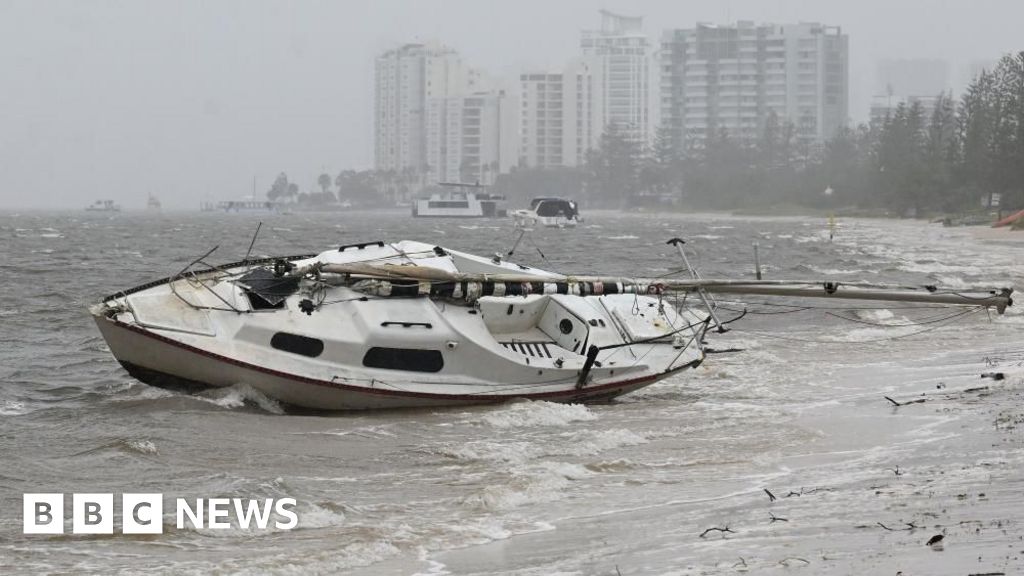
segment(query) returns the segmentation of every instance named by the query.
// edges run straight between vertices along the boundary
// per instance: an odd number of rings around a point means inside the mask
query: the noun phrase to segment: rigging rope
[[[733,330],[737,332],[752,334],[760,336],[782,340],[806,343],[821,344],[839,344],[843,345],[856,344],[869,344],[902,339],[932,331],[947,325],[936,320],[935,325],[911,333],[881,338],[865,340],[817,340],[785,336],[759,331],[735,328]],[[949,316],[942,320],[949,321],[978,313],[984,310],[984,308],[971,308]]]

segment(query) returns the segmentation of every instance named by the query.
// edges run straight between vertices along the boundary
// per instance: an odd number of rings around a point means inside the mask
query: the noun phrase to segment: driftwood
[[[699,537],[703,538],[709,533],[713,531],[718,531],[723,533],[737,533],[732,530],[727,526],[723,528],[717,527],[712,527],[707,529],[701,533]]]
[[[832,491],[832,488],[813,488],[808,490],[803,487],[802,486],[799,492],[790,490],[788,494],[784,497],[800,496],[813,494],[819,491]]]
[[[875,523],[884,529],[888,531],[911,531],[920,528],[914,522],[904,523],[904,525],[908,527],[904,528],[891,528],[880,522]]]
[[[786,518],[779,517],[775,516],[772,512],[769,512],[770,518],[770,523],[773,523],[777,521],[787,522],[790,521]]]
[[[770,502],[773,502],[777,500],[776,496],[770,491],[769,490],[765,488],[764,491],[769,497],[770,498]]]
[[[899,407],[911,404],[922,403],[926,402],[926,398],[921,398],[904,402],[899,402],[887,396],[882,396],[887,400],[892,403],[895,407]]]

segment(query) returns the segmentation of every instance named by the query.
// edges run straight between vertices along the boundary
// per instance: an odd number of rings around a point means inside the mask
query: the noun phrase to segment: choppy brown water
[[[1003,317],[967,316],[950,326],[915,334],[926,327],[883,327],[841,321],[818,309],[790,314],[750,314],[711,346],[745,351],[713,357],[705,366],[604,406],[565,406],[539,402],[467,409],[311,416],[281,414],[280,406],[242,386],[191,397],[148,387],[130,379],[110,356],[84,308],[103,294],[171,273],[218,243],[213,261],[233,261],[243,256],[259,217],[189,214],[96,216],[77,213],[0,214],[0,563],[3,573],[85,572],[89,573],[616,574],[790,573],[955,574],[1022,571],[1024,473],[1022,383],[1024,313],[1019,306]],[[912,222],[848,220],[832,244],[819,219],[592,214],[578,231],[539,231],[521,248],[522,261],[556,270],[641,275],[663,274],[680,267],[665,239],[682,235],[707,276],[751,274],[751,243],[758,240],[768,277],[1024,285],[1024,244],[975,241],[968,231]],[[22,536],[21,495],[26,492],[162,492],[168,497],[295,497],[301,526],[292,532],[175,530],[172,510],[165,513],[166,533],[156,537]],[[485,254],[509,249],[514,234],[507,223],[413,220],[399,213],[266,216],[256,253],[306,253],[354,241],[410,238]],[[830,310],[875,324],[892,325],[935,317],[943,311],[891,307],[887,310]],[[934,552],[923,543],[935,533],[946,533],[944,550]],[[882,396],[927,402],[893,408]],[[995,369],[1011,376],[998,383],[978,376]],[[710,527],[729,527],[731,532],[698,536]],[[748,302],[752,311],[779,311]],[[764,487],[780,498],[770,503]]]

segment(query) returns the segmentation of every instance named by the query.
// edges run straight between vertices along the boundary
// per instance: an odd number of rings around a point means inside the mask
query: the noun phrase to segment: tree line
[[[317,179],[318,190],[300,192],[299,186],[294,182],[290,182],[285,171],[279,174],[266,193],[267,199],[273,202],[290,203],[302,208],[315,209],[328,209],[332,207],[339,207],[343,204],[364,207],[376,207],[393,206],[410,196],[415,182],[412,178],[400,179],[391,171],[359,170],[343,170],[333,177],[326,173],[321,173]]]
[[[963,212],[999,204],[1003,208],[1024,208],[1024,51],[1003,57],[994,68],[977,76],[957,100],[949,93],[938,94],[929,113],[920,101],[898,104],[886,117],[854,127],[844,127],[824,143],[813,145],[798,138],[795,126],[769,114],[756,139],[741,139],[720,128],[710,127],[701,142],[689,141],[663,126],[648,147],[629,141],[615,124],[607,127],[597,148],[590,151],[581,167],[540,170],[521,168],[499,178],[497,187],[512,197],[549,194],[575,197],[589,206],[615,208],[682,203],[687,207],[716,209],[765,208],[782,204],[826,209],[857,208],[899,215]]]

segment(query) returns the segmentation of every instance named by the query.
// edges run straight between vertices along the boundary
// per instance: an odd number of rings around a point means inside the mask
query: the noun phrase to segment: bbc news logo
[[[176,528],[183,529],[189,526],[198,529],[228,529],[233,528],[266,530],[272,524],[277,530],[291,530],[297,526],[296,500],[292,498],[270,499],[215,498],[190,500],[178,497],[175,501]],[[114,495],[107,493],[76,493],[72,495],[71,522],[72,534],[113,534],[115,516]],[[164,530],[163,515],[164,499],[162,494],[152,493],[121,494],[120,505],[121,533],[126,534],[161,534]],[[63,534],[65,529],[64,493],[32,493],[23,495],[23,534]]]

